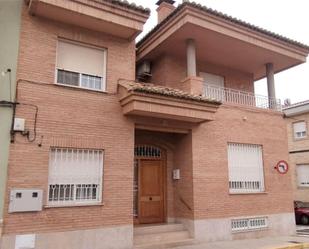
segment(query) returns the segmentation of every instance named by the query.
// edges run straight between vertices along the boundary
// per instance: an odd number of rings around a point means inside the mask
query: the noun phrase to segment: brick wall
[[[195,187],[193,184],[194,179],[193,178],[193,171],[194,167],[192,159],[192,135],[190,132],[189,134],[180,136],[176,146],[175,155],[175,168],[180,169],[180,180],[175,181],[175,213],[177,218],[185,218],[194,219],[194,212],[195,208],[194,203],[194,196],[193,192]]]
[[[223,105],[218,111],[215,116],[215,121],[205,123],[195,128],[192,133],[193,153],[194,204],[195,218],[216,218],[238,216],[248,216],[289,212],[293,212],[292,192],[291,181],[291,171],[285,175],[281,175],[273,168],[279,160],[288,160],[287,139],[284,121],[282,115],[269,111],[240,108]],[[257,194],[229,194],[228,179],[227,142],[258,144],[263,146],[263,159],[265,182],[265,193]]]
[[[135,71],[135,43],[95,32],[50,21],[36,17],[29,16],[24,6],[22,17],[22,25],[17,78],[21,79],[18,84],[18,102],[37,105],[39,109],[37,121],[37,138],[35,142],[29,143],[26,138],[17,133],[15,143],[11,145],[9,165],[4,234],[55,231],[93,228],[107,225],[132,224],[132,197],[134,129],[134,124],[123,115],[116,94],[117,81],[119,78],[134,79]],[[104,164],[103,205],[87,207],[57,208],[46,208],[41,212],[7,214],[9,191],[12,188],[38,188],[44,190],[44,204],[46,204],[46,192],[48,185],[48,168],[49,150],[51,146],[104,149]],[[76,89],[54,85],[55,73],[56,49],[58,37],[64,38],[97,46],[107,48],[107,93]],[[26,126],[33,137],[33,129],[35,109],[30,106],[18,105],[16,117],[26,118]],[[37,145],[42,142],[41,148]]]
[[[176,88],[180,88],[179,87],[180,82],[186,78],[186,62],[185,58],[179,58],[172,56],[167,55],[163,55],[152,62],[152,75],[151,82],[157,84],[164,85]],[[198,61],[197,66],[197,72],[205,72],[214,74],[219,75],[225,78],[225,87],[230,88],[241,90],[243,91],[254,92],[254,86],[253,75],[236,70],[220,66],[215,65],[205,62]]]

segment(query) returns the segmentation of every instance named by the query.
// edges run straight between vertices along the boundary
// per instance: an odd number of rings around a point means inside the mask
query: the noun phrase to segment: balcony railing
[[[228,103],[236,104],[241,105],[265,109],[272,109],[278,111],[282,111],[282,108],[280,99],[271,98],[265,97],[267,96],[258,95],[248,92],[227,88],[213,86],[205,84],[204,87],[204,95],[205,97]]]

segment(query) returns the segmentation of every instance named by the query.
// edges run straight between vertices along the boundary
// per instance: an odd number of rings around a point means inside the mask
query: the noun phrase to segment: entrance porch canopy
[[[295,41],[257,27],[195,3],[185,2],[175,9],[171,14],[144,37],[137,45],[137,61],[152,60],[164,54],[172,55],[185,61],[187,60],[187,40],[193,40],[196,45],[196,60],[200,62],[206,62],[252,74],[254,79],[257,80],[266,76],[265,65],[270,63],[274,65],[274,73],[276,73],[305,62],[309,51],[308,46]]]

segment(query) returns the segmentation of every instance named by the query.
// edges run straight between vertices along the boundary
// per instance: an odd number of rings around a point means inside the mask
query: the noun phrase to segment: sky
[[[229,15],[292,39],[303,43],[309,45],[309,13],[308,15],[309,4],[309,0],[195,0],[195,2],[217,10]],[[307,100],[309,99],[309,62],[308,62],[274,75],[275,76],[276,96],[283,101],[288,98],[291,100],[291,103]],[[155,26],[157,22],[156,5],[157,0],[129,0],[129,2],[134,2],[137,4],[151,9],[151,15],[144,27],[144,32],[136,39],[139,39]],[[255,82],[255,93],[267,96],[267,88],[266,79]],[[183,1],[181,0],[176,0],[175,7]]]

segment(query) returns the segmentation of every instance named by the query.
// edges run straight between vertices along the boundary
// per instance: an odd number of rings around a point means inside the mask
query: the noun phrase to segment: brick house
[[[284,107],[283,111],[285,115],[286,119],[288,135],[289,155],[291,170],[294,196],[294,200],[297,201],[309,202],[309,188],[308,190],[309,182],[309,140],[308,135],[309,113],[309,101],[304,101]]]
[[[25,248],[45,249],[52,248],[142,248],[161,243],[190,243],[293,234],[295,230],[291,173],[281,174],[274,168],[279,160],[288,160],[286,127],[280,104],[275,95],[274,74],[305,62],[309,51],[308,46],[264,30],[194,3],[184,2],[176,8],[172,0],[158,0],[158,25],[135,45],[135,41],[149,15],[149,10],[119,0],[33,0],[23,2],[17,76],[17,81],[15,122],[21,125],[15,130],[10,152],[2,242],[2,249]],[[269,97],[254,95],[254,81],[267,76]]]

